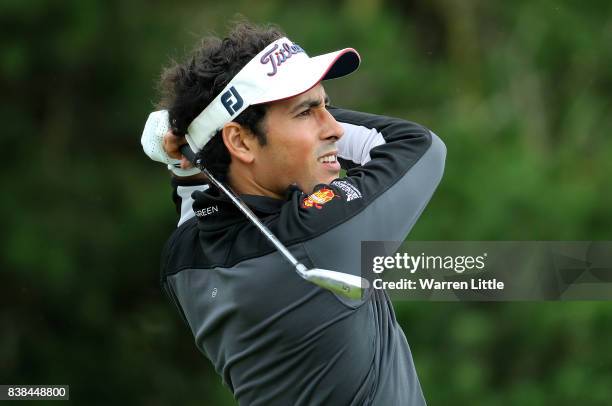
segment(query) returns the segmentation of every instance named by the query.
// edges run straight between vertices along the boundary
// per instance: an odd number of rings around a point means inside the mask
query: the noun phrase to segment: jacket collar
[[[195,191],[192,196],[194,200],[193,209],[198,220],[198,227],[203,230],[209,230],[223,228],[233,224],[247,220],[244,214],[232,203],[230,199],[214,186],[211,186],[207,191]],[[300,192],[298,188],[294,186],[290,186],[285,193],[285,199],[278,199],[270,197],[258,195],[239,195],[240,199],[259,217],[266,217],[280,212],[281,208],[291,197],[295,193]]]

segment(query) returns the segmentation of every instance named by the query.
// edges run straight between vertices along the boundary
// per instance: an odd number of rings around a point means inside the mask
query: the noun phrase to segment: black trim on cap
[[[340,55],[325,75],[324,74],[323,80],[327,80],[337,78],[348,75],[356,70],[359,66],[360,62],[360,58],[358,54],[355,50],[350,49],[346,52]]]

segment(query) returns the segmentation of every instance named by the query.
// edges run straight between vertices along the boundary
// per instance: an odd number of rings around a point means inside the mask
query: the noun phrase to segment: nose
[[[326,108],[322,108],[322,116],[321,118],[323,129],[321,133],[321,139],[331,139],[335,141],[339,140],[344,134],[344,128],[340,125]]]

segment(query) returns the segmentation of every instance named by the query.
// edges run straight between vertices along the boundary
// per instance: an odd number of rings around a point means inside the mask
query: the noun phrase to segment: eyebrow
[[[318,106],[322,103],[320,99],[308,99],[303,101],[295,106],[290,110],[290,114],[296,113],[299,110],[303,108],[313,108]],[[324,100],[324,104],[327,105],[329,104],[330,100],[327,94],[325,94]]]

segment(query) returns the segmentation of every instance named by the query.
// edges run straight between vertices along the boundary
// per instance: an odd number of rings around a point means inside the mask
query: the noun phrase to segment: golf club
[[[283,244],[258,218],[242,200],[229,188],[219,181],[206,169],[202,160],[192,150],[187,143],[180,148],[181,153],[196,167],[202,171],[208,178],[212,184],[219,188],[266,237],[294,267],[297,273],[306,280],[328,290],[351,299],[361,299],[365,289],[369,286],[369,282],[365,279],[361,277],[345,273],[317,268],[309,269],[297,260]]]

